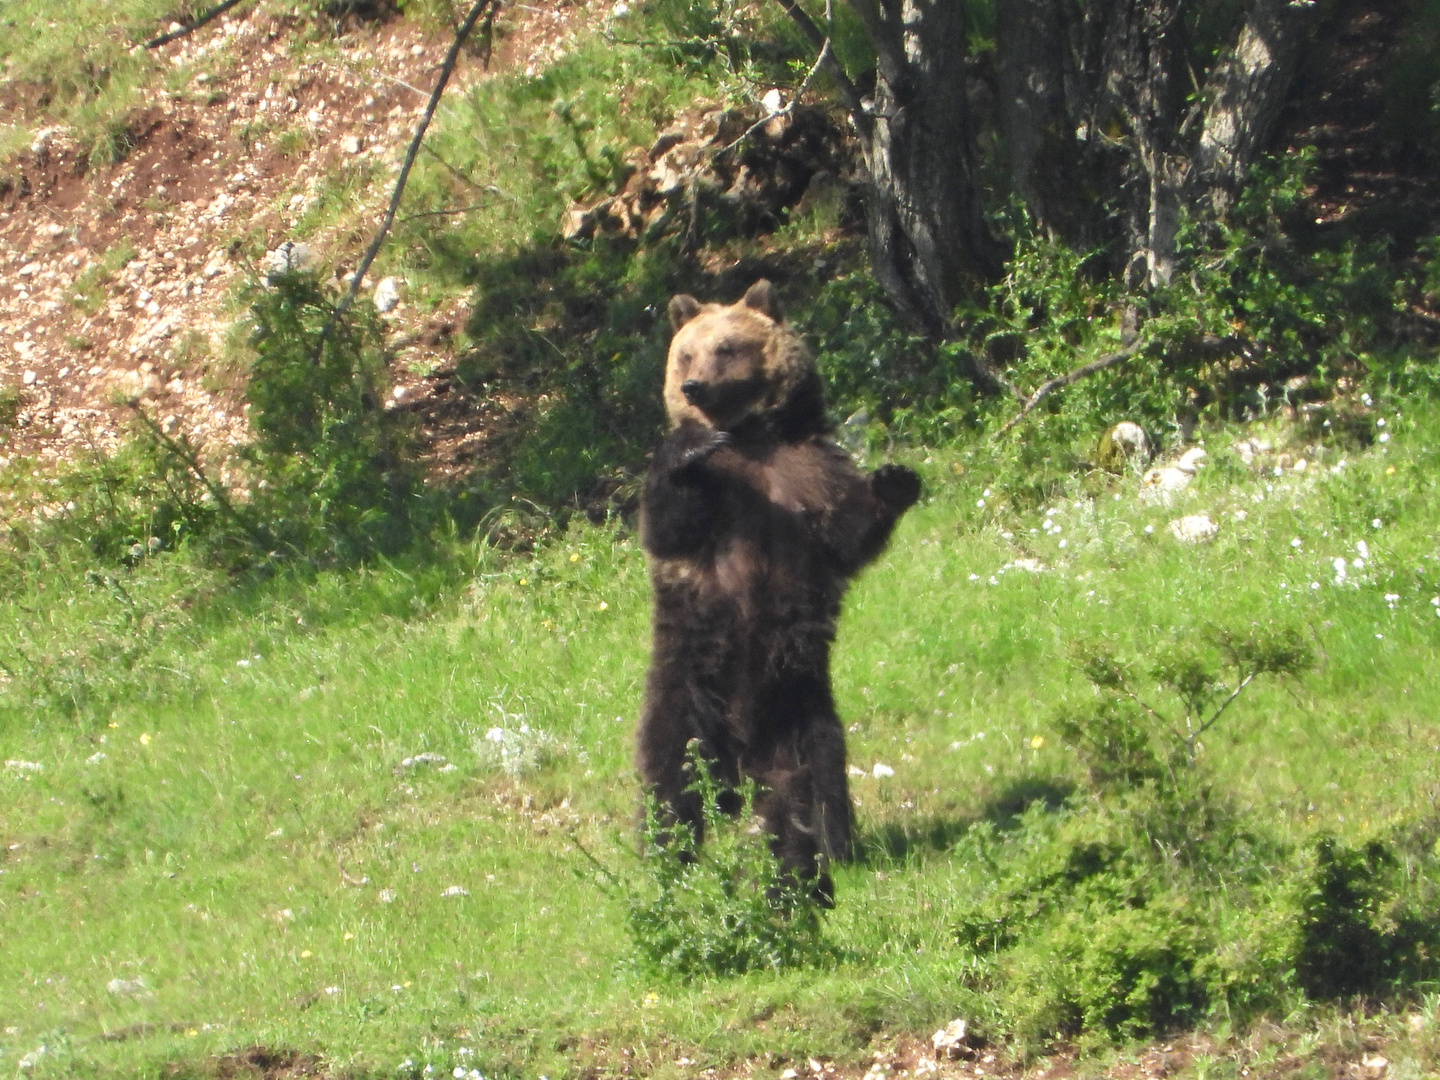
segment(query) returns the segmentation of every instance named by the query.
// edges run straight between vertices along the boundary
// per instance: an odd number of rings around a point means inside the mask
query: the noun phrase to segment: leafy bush
[[[721,808],[738,800],[724,789],[701,758],[691,757],[695,778],[693,786],[704,808],[705,845],[699,847],[690,831],[667,826],[661,807],[652,803],[648,810],[642,871],[646,887],[626,889],[627,919],[637,964],[646,970],[687,981],[704,976],[729,976],[755,970],[781,970],[817,962],[827,956],[821,921],[823,909],[808,887],[780,867],[753,812],[755,789],[751,783],[740,793],[738,812],[732,817]]]
[[[1215,786],[1197,740],[1259,674],[1298,675],[1313,662],[1309,648],[1293,629],[1252,627],[1243,633],[1215,629],[1202,644],[1175,643],[1151,657],[1123,661],[1101,648],[1078,649],[1077,663],[1096,691],[1092,705],[1063,713],[1058,727],[1087,770],[1090,786],[1052,813],[1037,801],[1007,831],[985,822],[971,830],[956,851],[962,862],[985,867],[983,882],[960,908],[953,924],[957,943],[987,963],[984,977],[999,997],[1005,1024],[1030,1046],[1064,1035],[1099,1042],[1156,1035],[1221,1012],[1238,1021],[1303,1001],[1394,994],[1438,974],[1440,847],[1432,818],[1401,824],[1353,845],[1328,837],[1297,843],[1282,837],[1271,820],[1237,809]]]
[[[272,546],[321,558],[351,559],[371,550],[393,548],[407,534],[409,502],[415,478],[404,458],[404,435],[382,409],[385,369],[381,332],[373,307],[363,300],[341,313],[331,292],[311,273],[278,274],[267,287],[256,287],[251,296],[253,358],[246,394],[255,441],[244,453],[258,475],[248,510],[256,534]]]
[[[1313,863],[1299,891],[1295,973],[1298,985],[1314,998],[1338,998],[1381,992],[1433,975],[1433,954],[1440,941],[1440,922],[1436,916],[1437,868],[1433,840],[1428,849],[1402,834],[1395,842],[1372,841],[1351,847],[1330,837],[1321,838],[1313,847]]]

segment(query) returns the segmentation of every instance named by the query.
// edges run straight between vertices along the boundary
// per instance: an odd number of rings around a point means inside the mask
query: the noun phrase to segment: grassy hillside
[[[905,334],[868,275],[843,145],[806,146],[823,179],[781,206],[726,194],[721,148],[765,88],[805,76],[778,11],[664,1],[551,24],[523,20],[570,7],[516,5],[494,43],[540,59],[469,73],[445,104],[378,272],[405,277],[405,306],[385,320],[365,301],[331,333],[332,275],[366,243],[390,176],[383,155],[322,157],[321,128],[236,115],[215,155],[219,182],[253,151],[274,167],[246,181],[256,214],[207,234],[235,276],[185,295],[234,323],[218,344],[179,335],[156,384],[204,384],[252,440],[227,458],[193,455],[184,425],[140,427],[123,449],[46,459],[32,384],[6,378],[0,399],[0,1075],[73,1076],[601,1077],[998,1075],[1433,1076],[1440,1070],[1440,546],[1440,414],[1434,402],[1435,240],[1387,238],[1348,218],[1314,231],[1311,154],[1273,162],[1221,229],[1181,236],[1192,271],[1138,301],[1015,220],[1011,270],[965,313],[961,338],[935,348]],[[731,935],[750,972],[679,977],[638,946],[633,930],[664,883],[638,849],[631,744],[647,656],[649,588],[629,509],[655,435],[667,298],[680,289],[728,301],[760,274],[772,276],[817,355],[856,454],[917,467],[928,492],[848,598],[833,673],[849,744],[862,857],[837,871],[837,908],[760,928],[809,945],[777,968],[755,930]],[[172,10],[147,1],[101,9],[30,0],[0,14],[6,89],[23,111],[0,155],[20,164],[40,125],[68,124],[99,192],[147,94],[212,112],[228,89],[340,98],[346,123],[399,140],[414,104],[365,103],[366,49],[426,65],[448,16],[442,5],[406,5],[393,38],[331,5],[261,5],[243,33],[265,47],[274,70],[204,41],[183,65],[130,52]],[[672,125],[706,164],[692,179],[707,192],[636,235],[559,238],[567,210],[607,200],[651,167],[655,132]],[[970,352],[1005,356],[1022,391],[1116,348],[1135,319],[1145,335],[1133,360],[1055,395],[1006,438],[994,434],[1017,404],[975,398],[961,376]],[[1112,474],[1094,467],[1099,432],[1121,417],[1142,421],[1169,461],[1193,437],[1210,455],[1188,485],[1169,493],[1137,461]],[[753,914],[756,841],[741,824],[678,888],[727,915]],[[133,247],[113,248],[28,311],[77,319],[140,294]],[[317,247],[322,272],[261,284],[264,254],[286,237]],[[16,185],[8,238],[18,268],[41,241]],[[965,1052],[937,1064],[925,1040],[957,1017],[970,1024]],[[55,379],[91,346],[53,325]],[[746,165],[773,179],[780,150],[758,137]],[[339,70],[334,87],[299,78],[302,63]],[[184,233],[169,202],[144,208]]]
[[[1376,886],[1375,903],[1413,922],[1404,984],[1379,974],[1362,990],[1419,1009],[1412,1023],[1372,1021],[1393,1061],[1417,1076],[1437,1067],[1432,986],[1434,854],[1410,841],[1434,834],[1437,726],[1436,414],[1386,405],[1364,415],[1390,439],[1373,447],[1297,445],[1308,468],[1246,470],[1219,429],[1206,438],[1213,461],[1171,507],[1145,500],[1135,476],[1088,495],[1074,485],[1032,505],[1008,453],[976,441],[922,455],[930,494],[848,600],[835,672],[848,724],[864,859],[839,873],[839,905],[823,924],[832,959],[814,967],[683,984],[646,973],[625,933],[625,893],[596,872],[576,842],[637,890],[644,881],[630,828],[637,794],[628,756],[645,657],[647,602],[642,556],[625,530],[579,527],[525,559],[458,542],[439,558],[273,581],[240,591],[168,554],[102,575],[64,551],[37,553],[5,590],[0,725],[4,914],[2,1063],[28,1056],[36,1076],[207,1073],[216,1055],[254,1045],[315,1055],[336,1075],[419,1075],[425,1065],[520,1076],[752,1067],[769,1076],[810,1055],[847,1064],[868,1058],[874,1038],[966,1018],[1018,1054],[1042,1050],[1073,1027],[1044,1014],[1060,952],[1043,914],[1069,902],[1058,892],[1029,916],[1045,950],[976,945],[975,919],[992,917],[997,893],[1067,846],[1066,828],[1113,848],[1127,831],[1194,840],[1198,856],[1115,847],[1150,880],[1181,878],[1209,927],[1211,976],[1184,1014],[1223,1040],[1216,1053],[1261,1067],[1242,1035],[1258,1015],[1284,1021],[1310,1055],[1360,1053],[1323,1021],[1327,1000],[1272,963],[1287,949],[1286,898],[1314,877],[1317,838],[1357,851],[1373,839],[1405,862],[1404,881]],[[1295,628],[1317,657],[1308,674],[1257,679],[1201,742],[1205,815],[1171,820],[1162,804],[1141,812],[1091,783],[1063,717],[1095,699],[1074,650],[1102,643],[1123,659],[1155,658],[1216,628]],[[1203,510],[1220,526],[1210,544],[1179,544],[1167,523]],[[1155,1030],[1140,1012],[1134,1025],[1086,1024],[1092,1043]],[[1179,724],[1177,699],[1150,686],[1147,703]],[[1204,847],[1226,829],[1246,840]],[[1097,920],[1121,910],[1091,898]]]

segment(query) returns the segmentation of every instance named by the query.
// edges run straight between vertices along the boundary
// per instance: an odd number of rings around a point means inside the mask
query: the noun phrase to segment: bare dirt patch
[[[130,414],[124,402],[136,402],[173,434],[183,433],[215,455],[248,438],[241,395],[243,376],[227,359],[225,336],[242,312],[234,302],[237,286],[258,277],[257,257],[288,240],[337,169],[354,171],[362,221],[377,222],[450,38],[402,20],[353,24],[328,47],[296,48],[297,26],[244,8],[156,52],[154,88],[117,143],[124,157],[115,164],[95,164],[64,128],[42,128],[20,159],[0,168],[0,386],[21,394],[15,424],[0,434],[0,469],[17,456],[52,463],[88,449],[111,450],[124,438]],[[544,65],[593,17],[586,4],[539,0],[512,11],[492,68]],[[463,296],[437,316],[399,305],[386,321],[403,346],[395,382],[412,409],[430,384],[408,372],[443,367],[451,358],[451,336],[437,328],[464,324]],[[351,270],[372,224],[306,236],[320,267]],[[449,94],[488,74],[480,60],[470,55],[459,63]],[[24,114],[23,87],[4,88]]]

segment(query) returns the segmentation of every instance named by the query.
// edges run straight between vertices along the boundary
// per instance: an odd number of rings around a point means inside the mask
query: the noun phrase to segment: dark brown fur
[[[843,730],[835,710],[829,678],[829,653],[847,581],[883,549],[900,515],[919,497],[919,479],[911,470],[891,465],[865,476],[828,434],[820,377],[797,334],[782,322],[770,284],[760,281],[735,306],[701,305],[688,295],[674,298],[670,307],[674,333],[667,368],[665,399],[673,427],[655,454],[642,497],[641,538],[650,557],[654,597],[653,650],[638,738],[638,765],[644,781],[668,812],[700,834],[703,815],[684,772],[686,745],[695,739],[721,779],[731,786],[751,777],[761,786],[759,809],[782,863],[830,896],[826,860],[851,858],[852,840]]]

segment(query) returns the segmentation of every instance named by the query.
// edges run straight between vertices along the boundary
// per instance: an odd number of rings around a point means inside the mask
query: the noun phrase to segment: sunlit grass
[[[970,821],[1024,804],[1020,792],[1079,779],[1073,759],[1051,725],[1058,708],[1091,692],[1066,661],[1071,643],[1104,639],[1119,654],[1146,655],[1165,640],[1255,621],[1303,626],[1321,660],[1301,681],[1256,683],[1205,743],[1203,760],[1234,798],[1296,840],[1324,831],[1362,838],[1428,801],[1437,779],[1436,570],[1433,418],[1391,420],[1392,442],[1368,452],[1337,449],[1304,473],[1223,478],[1226,434],[1210,437],[1214,468],[1168,506],[1141,500],[1135,477],[1091,498],[1065,489],[1041,507],[1008,499],[1007,451],[976,443],[933,451],[920,462],[931,496],[904,520],[891,551],[859,581],[848,602],[834,667],[867,861],[838,873],[839,906],[828,926],[842,960],[828,969],[683,987],[649,984],[629,965],[621,905],[567,839],[572,834],[621,874],[633,863],[630,743],[646,657],[648,605],[643,556],[626,531],[577,527],[530,559],[457,543],[442,557],[254,585],[243,591],[168,554],[88,580],[84,558],[33,555],[3,606],[0,757],[9,762],[0,778],[1,893],[8,941],[0,957],[0,1045],[8,1062],[45,1044],[35,1075],[113,1074],[257,1043],[293,1047],[386,1075],[403,1061],[555,1075],[577,1068],[576,1039],[647,1048],[660,1075],[682,1054],[714,1064],[751,1053],[856,1055],[877,1027],[917,1027],[994,1008],[959,977],[975,961],[956,946],[948,925],[980,872],[947,852]],[[557,759],[540,773],[508,777],[480,747],[489,728],[526,725],[557,740]],[[1222,526],[1210,545],[1181,546],[1165,528],[1177,515],[1205,511]],[[1337,585],[1333,558],[1357,559],[1361,540],[1370,556]]]

